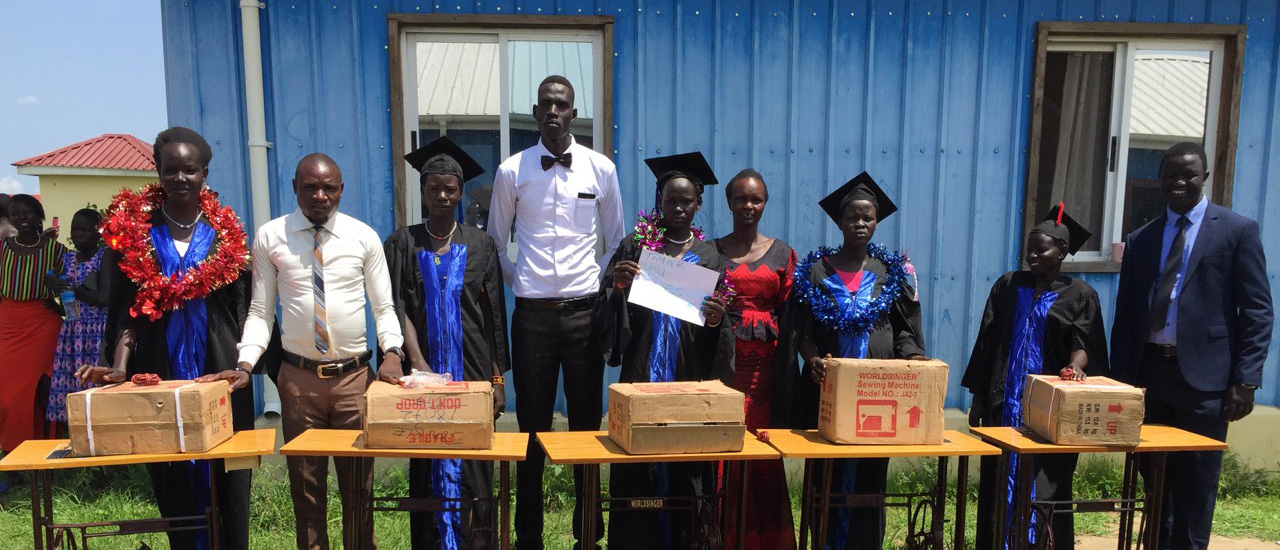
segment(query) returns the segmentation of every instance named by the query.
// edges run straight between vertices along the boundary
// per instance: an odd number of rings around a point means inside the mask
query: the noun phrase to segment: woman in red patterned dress
[[[773,422],[770,417],[786,417],[788,411],[773,411],[773,396],[790,391],[790,384],[776,382],[784,373],[775,372],[775,355],[778,339],[778,320],[787,302],[797,257],[785,242],[759,233],[758,226],[768,200],[768,191],[761,174],[747,168],[735,176],[726,187],[726,194],[735,227],[731,233],[715,241],[717,249],[725,258],[728,276],[737,294],[730,307],[728,317],[735,335],[735,374],[731,386],[746,394],[746,425],[754,433],[766,428],[785,425]],[[747,465],[750,482],[749,504],[745,510],[737,510],[739,499],[736,487],[730,486],[725,499],[726,517],[734,526],[741,512],[746,514],[744,549],[794,549],[796,545],[789,496],[783,464],[780,459],[773,461],[752,461]],[[726,548],[736,548],[735,532],[729,529],[726,533]],[[730,462],[727,468],[741,468],[742,462]]]

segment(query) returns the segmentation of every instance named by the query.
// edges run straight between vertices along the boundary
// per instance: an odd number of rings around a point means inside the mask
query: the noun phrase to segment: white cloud
[[[22,182],[14,176],[6,175],[2,175],[0,178],[0,193],[12,194],[25,193],[25,188]]]
[[[36,95],[32,94],[27,94],[16,99],[15,102],[20,105],[31,105],[39,103],[40,99]]]

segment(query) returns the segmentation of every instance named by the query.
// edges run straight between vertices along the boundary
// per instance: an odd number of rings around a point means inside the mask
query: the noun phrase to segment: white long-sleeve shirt
[[[239,348],[239,361],[255,364],[268,345],[274,323],[277,298],[281,307],[282,346],[287,351],[313,360],[340,360],[358,356],[367,350],[365,306],[371,304],[381,350],[401,346],[403,339],[398,318],[394,310],[389,276],[382,243],[375,231],[367,225],[343,213],[336,213],[322,226],[323,269],[328,332],[331,344],[327,353],[321,355],[315,345],[313,271],[315,262],[313,225],[298,209],[289,214],[272,220],[258,229],[253,246],[252,300]]]
[[[495,178],[487,230],[495,242],[503,270],[504,279],[518,298],[575,298],[598,292],[602,264],[608,261],[624,236],[621,199],[616,167],[607,157],[573,142],[565,152],[572,154],[571,169],[558,164],[544,171],[541,165],[541,156],[552,156],[540,140],[537,145],[513,155],[499,166]],[[518,256],[513,266],[507,253],[514,221]],[[604,253],[598,260],[594,255],[597,225],[603,229]]]

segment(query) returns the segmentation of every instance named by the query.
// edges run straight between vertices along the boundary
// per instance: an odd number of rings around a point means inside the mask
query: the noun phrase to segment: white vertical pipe
[[[271,218],[270,197],[267,150],[273,146],[266,138],[265,105],[261,47],[260,12],[266,5],[255,0],[240,0],[244,70],[250,177],[252,220],[254,232]],[[264,412],[279,414],[281,409],[278,391],[266,376],[257,375],[257,384],[263,388]]]
[[[252,222],[255,230],[271,218],[268,172],[267,151],[273,145],[266,139],[265,107],[259,13],[266,5],[255,0],[241,0],[239,5],[241,10],[246,107],[251,192]]]

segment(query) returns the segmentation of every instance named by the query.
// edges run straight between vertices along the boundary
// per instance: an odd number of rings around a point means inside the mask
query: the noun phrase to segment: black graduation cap
[[[486,172],[476,161],[454,142],[445,136],[441,136],[435,140],[404,156],[405,160],[424,175],[429,174],[454,174],[460,178],[460,183],[464,183]]]
[[[1070,216],[1066,214],[1064,204],[1060,203],[1054,206],[1043,220],[1033,228],[1032,233],[1041,233],[1056,239],[1066,244],[1070,253],[1075,254],[1093,235]]]
[[[897,211],[897,206],[884,192],[867,172],[862,173],[845,183],[839,188],[818,202],[820,206],[838,225],[842,214],[842,205],[847,195],[853,195],[853,200],[868,200],[875,204],[877,209],[877,221],[881,221]]]
[[[701,152],[696,151],[682,154],[644,159],[656,179],[660,181],[671,172],[678,172],[700,181],[703,186],[715,185],[719,183],[712,169]]]

